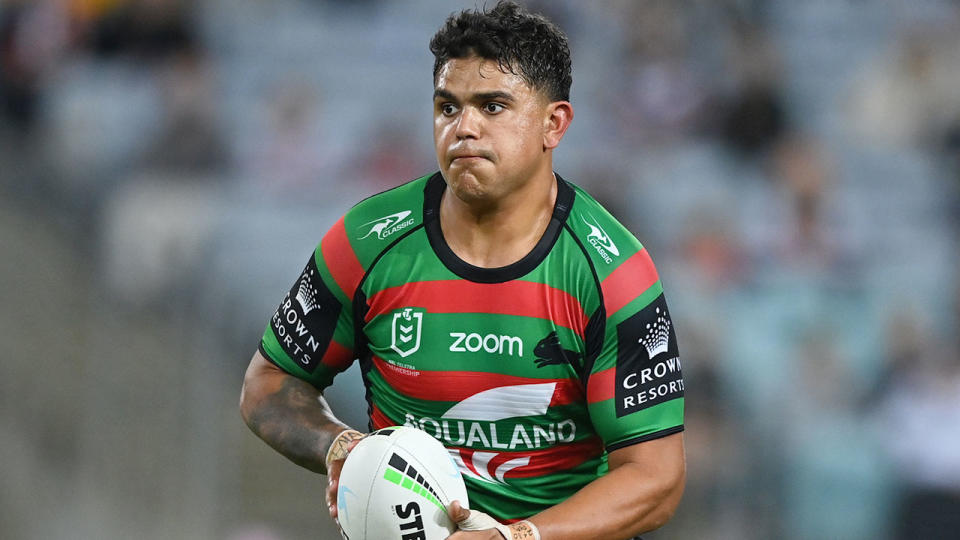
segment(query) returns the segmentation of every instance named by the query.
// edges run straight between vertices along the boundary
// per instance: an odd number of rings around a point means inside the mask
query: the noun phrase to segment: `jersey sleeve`
[[[606,321],[599,352],[588,375],[587,398],[589,415],[608,451],[683,431],[684,388],[676,335],[657,272],[646,250],[641,247],[600,282]]]
[[[269,360],[288,373],[323,389],[331,384],[335,375],[347,369],[356,357],[352,297],[363,271],[350,249],[344,249],[346,237],[342,218],[325,236],[308,261],[304,269],[282,301],[266,326],[259,347],[261,353]]]

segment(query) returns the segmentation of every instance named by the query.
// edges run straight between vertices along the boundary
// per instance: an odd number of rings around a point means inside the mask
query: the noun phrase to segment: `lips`
[[[488,154],[484,152],[457,152],[451,155],[451,163],[457,161],[469,161],[483,159],[489,160],[490,158]]]

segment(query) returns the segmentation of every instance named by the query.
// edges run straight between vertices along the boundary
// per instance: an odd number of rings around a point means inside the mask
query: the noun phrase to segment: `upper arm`
[[[686,465],[683,433],[676,433],[664,437],[623,447],[609,452],[609,465],[611,473],[629,473],[629,477],[638,485],[643,485],[651,489],[657,494],[656,519],[657,527],[662,526],[672,516],[682,497],[685,485],[686,473]]]
[[[656,439],[623,447],[609,452],[609,468],[613,471],[623,466],[628,465],[639,467],[652,477],[671,486],[682,485],[685,477],[685,454],[683,432]]]
[[[265,328],[258,351],[261,359],[268,360],[280,369],[321,389],[330,385],[335,375],[349,367],[355,357],[355,332],[352,301],[354,290],[345,291],[336,278],[336,263],[330,264],[324,256],[324,247],[341,227],[335,226],[327,235],[311,256],[300,275],[282,300]]]
[[[609,451],[668,436],[683,430],[684,386],[676,335],[659,278],[645,249],[641,249],[600,282],[606,316],[600,351],[592,365],[587,382],[587,401],[591,420]]]
[[[241,394],[241,409],[245,410],[264,396],[276,391],[282,383],[284,377],[291,376],[267,360],[258,349],[255,351],[245,372]]]

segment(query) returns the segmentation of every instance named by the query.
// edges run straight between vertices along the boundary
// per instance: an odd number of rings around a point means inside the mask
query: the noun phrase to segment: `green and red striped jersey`
[[[323,389],[355,360],[360,362],[372,430],[400,423],[418,427],[443,442],[464,474],[472,506],[506,522],[523,519],[562,501],[607,471],[607,452],[683,430],[684,388],[675,334],[657,272],[646,250],[620,223],[582,189],[558,177],[558,194],[551,222],[535,248],[521,260],[502,268],[479,268],[460,259],[443,240],[438,210],[446,183],[437,172],[367,199],[352,208],[325,236],[265,330],[260,352],[287,372]]]

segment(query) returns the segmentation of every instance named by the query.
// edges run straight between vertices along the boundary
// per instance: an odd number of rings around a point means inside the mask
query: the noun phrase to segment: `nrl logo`
[[[590,229],[587,240],[596,250],[607,264],[612,263],[611,253],[614,256],[619,256],[619,250],[607,234],[591,215],[593,224],[581,215],[581,218]]]
[[[368,232],[363,236],[359,238],[361,240],[375,234],[378,239],[382,240],[408,227],[414,223],[414,218],[407,219],[412,212],[407,210],[379,218],[361,225],[361,229],[369,227]]]
[[[392,331],[391,348],[402,357],[406,357],[417,351],[420,348],[423,311],[416,311],[412,308],[405,308],[394,314],[392,324]]]

